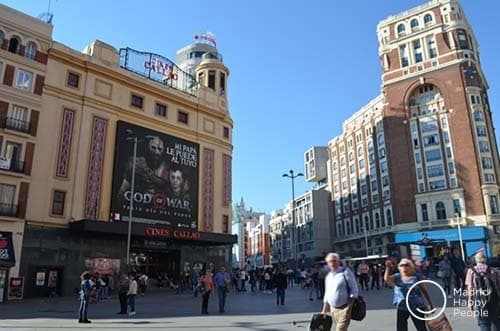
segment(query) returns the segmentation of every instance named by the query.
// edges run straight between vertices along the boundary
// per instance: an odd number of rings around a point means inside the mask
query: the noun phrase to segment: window
[[[77,74],[72,72],[68,72],[67,82],[67,86],[75,88],[78,88],[79,84],[79,80],[80,76]]]
[[[444,175],[444,171],[442,165],[433,165],[435,166],[431,166],[427,167],[428,175],[428,177],[439,177]]]
[[[343,190],[346,190],[347,188],[347,182],[344,181],[342,184]]]
[[[419,183],[418,186],[418,192],[424,192],[425,190],[424,185],[423,183]]]
[[[368,140],[367,147],[368,151],[371,152],[374,150],[373,143],[371,139],[369,142]]]
[[[31,90],[33,75],[32,73],[21,70],[18,70],[16,85],[17,88],[29,91]]]
[[[423,172],[422,168],[418,167],[420,168],[417,168],[417,179],[422,180],[423,178]]]
[[[333,162],[333,170],[335,170],[336,171],[338,167],[337,166],[337,162]]]
[[[401,23],[401,24],[398,25],[397,29],[398,35],[401,35],[405,33],[405,25]]]
[[[355,229],[356,233],[359,233],[360,231],[360,223],[358,218],[355,218]]]
[[[423,221],[429,221],[428,213],[427,204],[421,204],[421,208],[422,218]]]
[[[468,49],[468,47],[467,38],[464,30],[458,30],[458,35],[459,45],[461,49]]]
[[[436,119],[434,118],[426,118],[420,120],[421,125],[421,129],[423,133],[433,132],[438,130],[438,124]]]
[[[188,124],[188,113],[180,111],[178,111],[178,122],[186,124]]]
[[[363,155],[363,149],[364,148],[360,147],[358,149],[358,157],[362,157]]]
[[[495,176],[492,174],[485,174],[485,182],[489,182],[490,183],[495,182]]]
[[[208,75],[208,87],[213,90],[215,90],[215,80],[216,74],[215,70],[209,70]]]
[[[456,174],[455,173],[455,167],[453,162],[449,162],[448,164],[448,168],[450,175]]]
[[[223,137],[227,139],[228,137],[229,139],[229,136],[230,132],[228,127],[223,127]]]
[[[37,48],[36,44],[33,42],[29,42],[26,47],[24,56],[27,58],[31,59],[35,59]]]
[[[452,158],[451,148],[450,147],[446,147],[446,152],[447,158]]]
[[[368,216],[365,216],[364,219],[364,228],[365,230],[369,230],[370,229],[369,224],[369,220]]]
[[[143,107],[143,101],[144,101],[143,97],[133,94],[131,96],[131,105],[134,107],[142,109]]]
[[[225,73],[221,72],[220,71],[220,75],[219,79],[220,79],[219,83],[220,91],[220,95],[225,95],[225,82],[226,78],[225,77]]]
[[[429,58],[432,58],[430,59],[437,57],[437,50],[435,41],[435,37],[432,35],[426,37],[427,46],[429,54]]]
[[[372,192],[376,192],[377,190],[377,182],[378,181],[375,180],[371,181],[371,190]]]
[[[14,203],[15,198],[16,186],[12,185],[2,184],[0,184],[0,207],[11,207]]]
[[[408,58],[408,54],[406,45],[401,45],[399,48],[401,63],[402,67],[407,67],[409,64]]]
[[[356,142],[359,143],[362,141],[362,134],[360,133],[356,135]]]
[[[198,75],[198,83],[202,85],[204,85],[205,81],[205,76],[204,72],[200,72]]]
[[[17,54],[19,52],[20,44],[20,40],[16,37],[12,37],[9,42],[8,49],[9,52]]]
[[[340,190],[338,185],[335,185],[334,188],[334,192],[336,193],[340,192],[338,191]]]
[[[367,193],[367,185],[365,184],[361,186],[361,193],[362,195],[366,195]]]
[[[477,136],[480,137],[486,137],[487,135],[486,127],[484,126],[477,126],[476,128]]]
[[[28,108],[16,105],[12,105],[12,109],[9,113],[5,124],[6,128],[22,132],[28,133],[30,130],[30,124],[28,119],[29,113]]]
[[[445,181],[443,180],[439,180],[435,181],[430,181],[429,184],[431,190],[437,190],[446,188]]]
[[[354,155],[351,151],[348,156],[349,156],[349,161],[353,161],[354,159]]]
[[[483,157],[482,160],[482,165],[483,169],[493,169],[493,166],[492,159],[488,157]]]
[[[421,155],[420,153],[416,153],[415,156],[416,163],[419,164],[421,163]]]
[[[411,29],[414,29],[418,27],[419,25],[418,20],[416,19],[412,19],[410,22]]]
[[[450,140],[448,132],[444,131],[443,133],[444,139],[445,144],[451,143],[450,142]]]
[[[489,197],[490,201],[491,211],[492,214],[497,214],[499,213],[498,200],[496,195],[490,195]]]
[[[355,165],[351,165],[350,168],[350,174],[355,174]]]
[[[379,147],[383,145],[384,145],[385,140],[384,139],[384,135],[382,134],[378,136],[378,145]]]
[[[433,134],[435,135],[425,136],[423,138],[424,146],[427,147],[432,146],[439,145],[439,135],[437,134]]]
[[[346,177],[346,173],[347,175],[346,170],[345,168],[341,170],[341,175],[343,178]]]
[[[389,208],[386,212],[387,224],[388,226],[392,226],[393,225],[392,214],[391,210]]]
[[[223,233],[229,233],[229,219],[228,215],[223,215]]]
[[[359,167],[360,171],[365,168],[365,162],[362,158],[360,161],[359,159]]]
[[[431,23],[432,23],[433,19],[431,14],[426,14],[424,17],[424,24],[427,25]]]
[[[476,99],[475,95],[471,95],[470,97],[471,101],[471,104],[476,104]]]
[[[379,213],[375,213],[375,226],[376,228],[380,228],[380,217]]]
[[[439,149],[435,149],[437,150],[426,151],[425,154],[427,162],[429,162],[441,160],[441,154]]]
[[[478,110],[476,111],[474,111],[474,119],[476,122],[480,122],[484,121],[484,116],[482,112]]]
[[[415,63],[423,62],[421,42],[418,38],[417,40],[413,41],[413,46],[415,54]]]
[[[341,166],[345,166],[345,159],[343,156],[341,159]]]
[[[389,185],[389,180],[388,176],[383,176],[382,179],[382,186],[384,187],[388,187]]]
[[[357,179],[354,177],[352,177],[351,180],[351,186],[356,186],[357,182]]]
[[[386,173],[388,170],[387,163],[388,162],[384,161],[380,163],[381,171],[381,173]]]
[[[63,216],[64,214],[65,194],[65,192],[57,190],[53,192],[53,197],[51,213],[52,215],[56,215]]]
[[[443,202],[438,202],[436,205],[436,211],[437,219],[439,220],[443,220],[447,219],[446,210],[446,208]]]
[[[458,199],[454,199],[453,201],[454,209],[454,213],[458,215],[460,218],[461,216],[461,209],[460,200]]]
[[[442,128],[445,129],[448,127],[447,120],[448,119],[444,116],[442,116],[441,121]]]
[[[167,113],[167,106],[163,104],[157,103],[155,105],[155,114],[158,116],[166,117]]]
[[[384,159],[386,155],[385,150],[385,148],[381,148],[379,151],[379,157],[380,159]]]
[[[479,148],[481,153],[485,153],[490,152],[489,145],[487,141],[479,141]]]

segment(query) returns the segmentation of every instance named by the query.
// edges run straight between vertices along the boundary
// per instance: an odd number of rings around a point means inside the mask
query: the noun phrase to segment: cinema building
[[[464,252],[468,256],[481,249],[489,255],[500,254],[499,158],[488,94],[488,84],[479,60],[478,42],[461,6],[456,0],[434,0],[385,19],[378,24],[379,54],[382,72],[382,92],[343,123],[343,132],[328,143],[328,184],[331,191],[335,214],[333,222],[335,233],[334,249],[347,256],[361,256],[390,253],[391,247],[406,247],[413,258],[438,257],[450,247],[459,247],[459,222],[461,226]]]
[[[146,272],[153,278],[159,271],[171,275],[208,265],[231,265],[231,245],[236,242],[236,236],[229,234],[232,215],[231,199],[232,131],[233,123],[229,114],[227,95],[228,68],[224,64],[211,34],[198,35],[192,44],[178,52],[176,63],[161,55],[125,48],[118,49],[101,41],[95,41],[80,52],[51,39],[52,25],[2,6],[0,13],[0,32],[4,39],[0,53],[0,71],[1,76],[0,99],[2,157],[0,161],[0,231],[9,232],[15,253],[8,266],[11,276],[24,277],[24,297],[45,296],[51,291],[64,295],[71,294],[84,270],[116,273],[130,269]],[[130,260],[126,261],[128,224],[130,213],[132,217]],[[9,160],[10,168],[2,169],[5,159]],[[17,49],[12,44],[12,38],[18,38]],[[24,164],[22,171],[17,166],[22,160]]]

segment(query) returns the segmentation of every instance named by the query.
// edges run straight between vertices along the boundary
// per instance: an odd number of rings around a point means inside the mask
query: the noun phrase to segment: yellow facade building
[[[46,50],[46,64],[39,65],[40,75],[44,71],[43,89],[33,108],[39,111],[36,137],[24,132],[25,145],[34,140],[31,171],[16,178],[29,184],[25,214],[16,221],[22,225],[22,246],[16,244],[16,271],[10,275],[24,277],[24,296],[44,296],[50,293],[69,294],[78,283],[78,276],[84,270],[115,274],[129,270],[145,272],[151,277],[164,273],[171,276],[209,266],[230,263],[232,245],[237,239],[230,234],[231,206],[232,121],[228,110],[227,91],[228,68],[224,64],[211,34],[198,35],[194,42],[177,53],[176,63],[161,55],[124,48],[118,49],[100,41],[94,41],[81,52],[49,39],[52,25],[47,24],[47,43],[38,47]],[[127,235],[131,205],[132,219],[130,258],[127,262]],[[1,50],[1,62],[8,51]],[[20,18],[27,15],[15,12]]]

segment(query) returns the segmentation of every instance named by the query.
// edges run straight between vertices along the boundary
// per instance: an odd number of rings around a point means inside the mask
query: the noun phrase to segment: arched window
[[[378,145],[379,147],[383,145],[384,145],[385,140],[384,139],[384,135],[382,134],[381,133],[378,137]]]
[[[16,37],[12,37],[9,42],[8,51],[12,53],[18,53],[20,44],[20,40]]]
[[[36,44],[33,42],[29,42],[27,45],[25,52],[25,57],[29,58],[30,59],[35,59],[37,48]]]
[[[389,208],[386,212],[387,225],[390,226],[392,226],[393,225],[392,214],[391,210]]]
[[[426,25],[432,22],[433,19],[431,14],[426,14],[424,17],[424,24]]]
[[[333,170],[337,170],[337,162],[334,162],[333,165]]]
[[[380,217],[379,213],[375,213],[375,224],[376,228],[380,228]]]
[[[446,210],[446,208],[443,202],[438,202],[436,205],[436,209],[437,219],[439,220],[443,220],[447,219]]]
[[[357,217],[355,220],[355,229],[356,233],[359,233],[360,231],[360,225],[359,220]]]
[[[363,156],[363,149],[364,148],[360,147],[358,149],[358,156],[361,157]]]
[[[367,148],[369,152],[373,151],[373,142],[371,139],[369,142],[368,140],[367,147]]]
[[[343,156],[341,159],[341,166],[345,166],[345,159]]]
[[[478,110],[474,111],[474,120],[477,121],[484,121],[484,116],[482,112]]]
[[[401,24],[398,25],[397,30],[398,34],[403,34],[405,31],[405,25],[401,23]]]
[[[411,29],[417,28],[419,25],[419,24],[417,19],[412,19],[410,23]]]
[[[354,159],[354,155],[351,151],[349,154],[349,161],[353,161]]]

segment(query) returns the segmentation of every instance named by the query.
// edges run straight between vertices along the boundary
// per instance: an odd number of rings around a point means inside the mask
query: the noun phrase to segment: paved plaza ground
[[[76,298],[36,299],[30,299],[17,302],[10,302],[0,305],[0,330],[26,331],[67,330],[181,330],[185,331],[196,330],[251,330],[255,331],[274,330],[288,330],[307,331],[311,315],[321,309],[320,300],[308,301],[307,291],[295,288],[287,291],[286,306],[277,306],[274,295],[259,293],[231,293],[228,298],[227,312],[222,315],[218,313],[216,297],[210,297],[209,316],[201,315],[201,298],[195,298],[190,294],[177,295],[170,292],[151,291],[144,297],[138,297],[136,304],[137,316],[120,318],[117,298],[113,298],[98,304],[89,305],[89,314],[92,324],[78,324],[77,317],[78,302]],[[368,311],[366,319],[361,322],[352,322],[351,331],[380,331],[395,330],[395,310],[391,304],[392,298],[392,290],[385,289],[362,293],[367,301]],[[446,312],[455,331],[468,331],[477,330],[476,321],[471,318],[454,316],[450,301]],[[408,330],[415,330],[412,324]]]

